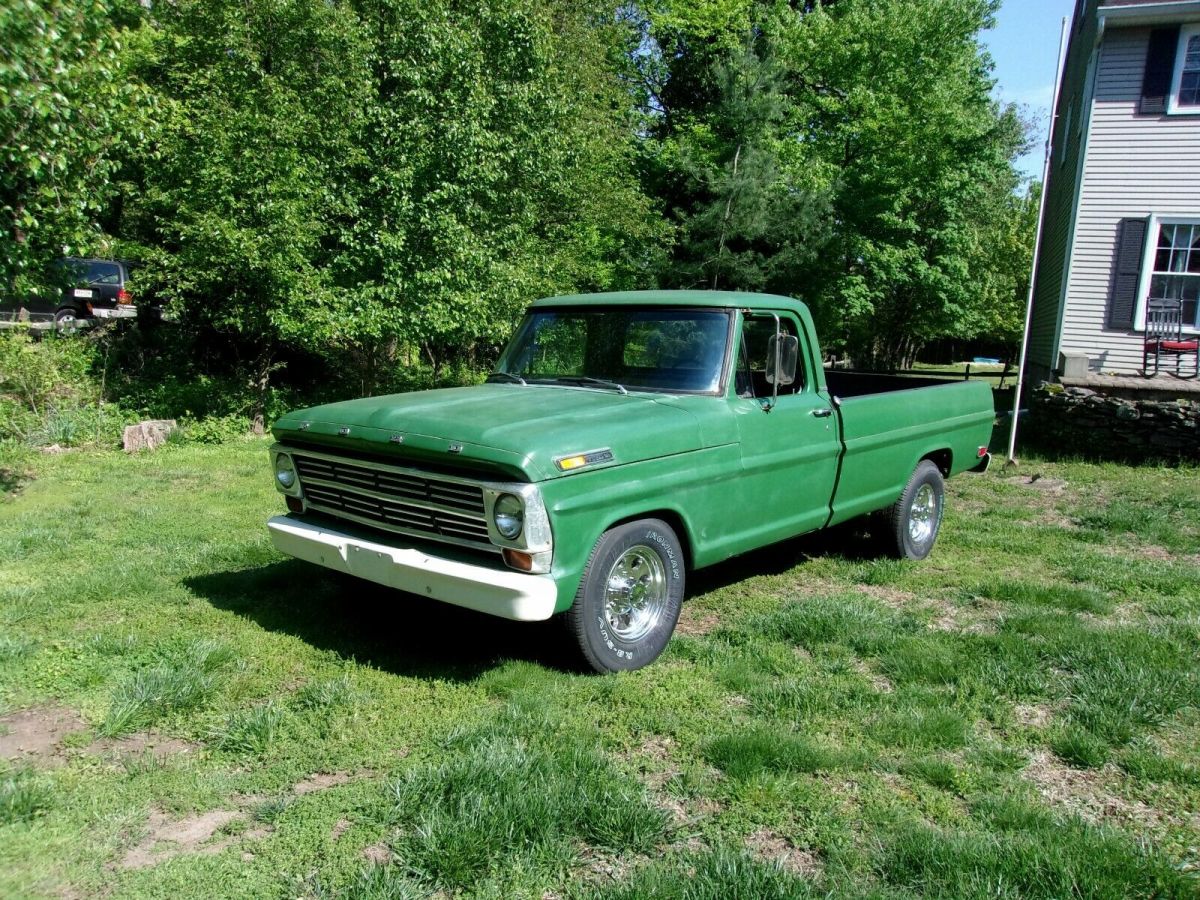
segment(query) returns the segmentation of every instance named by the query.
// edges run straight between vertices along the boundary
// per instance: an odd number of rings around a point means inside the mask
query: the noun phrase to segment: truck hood
[[[478,386],[427,391],[350,400],[293,412],[280,419],[271,430],[279,440],[395,456],[396,460],[494,472],[499,468],[505,475],[535,481],[567,475],[554,464],[555,458],[602,449],[611,450],[612,458],[590,463],[577,472],[693,451],[704,446],[696,417],[670,395],[639,393],[621,394],[607,390],[551,385],[483,384]]]

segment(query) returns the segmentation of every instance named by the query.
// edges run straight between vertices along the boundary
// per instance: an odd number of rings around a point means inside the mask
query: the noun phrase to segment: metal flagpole
[[[1017,466],[1015,454],[1021,397],[1023,388],[1030,327],[1032,316],[1037,269],[1045,222],[1045,216],[1048,194],[1048,184],[1053,157],[1055,125],[1058,117],[1058,106],[1066,59],[1064,53],[1070,22],[1065,16],[1062,22],[1052,110],[1046,142],[1039,213],[1031,269],[1024,325],[1010,426],[1010,431],[1006,465]]]

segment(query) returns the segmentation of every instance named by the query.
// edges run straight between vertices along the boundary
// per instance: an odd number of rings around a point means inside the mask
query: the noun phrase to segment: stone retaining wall
[[[1041,444],[1068,453],[1077,451],[1080,455],[1119,460],[1200,460],[1200,399],[1141,399],[1111,395],[1089,388],[1044,384],[1031,395],[1026,435]]]

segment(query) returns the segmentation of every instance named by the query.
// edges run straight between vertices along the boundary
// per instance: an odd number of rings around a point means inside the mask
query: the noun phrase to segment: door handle
[[[811,411],[811,415],[818,418],[823,418],[830,417],[834,411],[830,408],[818,408]]]

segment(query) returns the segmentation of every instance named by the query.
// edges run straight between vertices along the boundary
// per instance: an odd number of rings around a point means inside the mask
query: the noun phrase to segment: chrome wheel
[[[939,515],[938,502],[934,489],[930,484],[926,483],[919,488],[914,498],[909,511],[908,524],[909,535],[914,544],[921,544],[929,540],[937,527]]]
[[[635,545],[624,552],[613,565],[605,582],[604,613],[607,624],[616,637],[625,642],[637,642],[654,629],[661,618],[668,601],[668,588],[665,567],[658,553],[646,545]]]
[[[61,333],[71,333],[77,330],[78,326],[78,320],[74,314],[68,312],[57,315],[55,319],[55,327]]]

